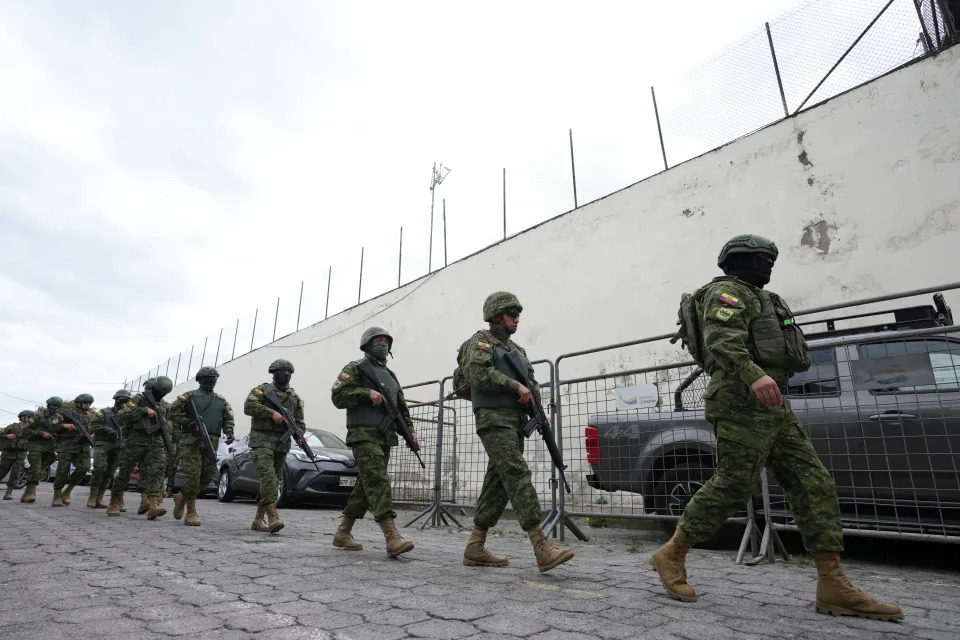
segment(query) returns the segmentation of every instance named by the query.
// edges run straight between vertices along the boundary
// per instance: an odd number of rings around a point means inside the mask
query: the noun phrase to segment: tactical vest
[[[116,442],[117,436],[106,430],[100,429],[93,436],[95,445],[112,444]],[[116,420],[116,410],[112,407],[100,410],[103,414],[103,419],[105,426],[110,430],[113,426],[113,422],[109,419],[112,415]],[[116,423],[116,428],[120,427],[119,423]]]
[[[492,409],[497,408],[506,408],[519,409],[517,392],[513,390],[503,390],[493,391],[483,390],[471,385],[471,399],[474,410],[482,408]],[[492,364],[495,369],[509,378],[523,384],[507,363],[505,357],[509,350],[500,341],[492,346]],[[517,354],[523,370],[529,370],[529,361],[521,351],[517,348]]]
[[[11,453],[18,452],[28,449],[26,443],[22,437],[22,430],[19,421],[8,426],[7,429],[9,429],[8,433],[12,433],[18,437],[14,440],[10,440],[5,437],[7,434],[0,435],[0,450]]]
[[[347,409],[347,426],[363,426],[378,427],[385,417],[385,412],[383,406],[376,406],[364,401],[361,405]],[[385,366],[370,362],[368,366],[363,367],[365,371],[373,373],[386,392],[392,402],[396,405],[400,388],[399,383],[391,371]],[[363,376],[359,376],[357,381],[363,388],[371,389],[370,384]],[[359,366],[366,359],[355,362]]]
[[[45,411],[37,413],[34,419],[34,424],[33,428],[38,432],[44,432],[53,434],[55,426],[61,422],[60,417],[58,413],[50,414]],[[42,434],[38,433],[31,437],[31,440],[43,440]]]
[[[209,395],[194,391],[190,396],[199,414],[204,422],[209,436],[213,439],[218,439],[221,434],[221,430],[224,419],[224,413],[226,405],[225,399],[214,394]]]

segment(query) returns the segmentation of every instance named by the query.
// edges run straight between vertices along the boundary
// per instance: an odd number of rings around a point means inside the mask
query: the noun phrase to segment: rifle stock
[[[191,422],[189,424],[193,426],[195,435],[199,438],[205,457],[211,462],[215,464],[217,459],[216,452],[212,445],[206,426],[205,421],[198,411],[193,401],[192,397],[188,397],[185,407],[190,415]]]

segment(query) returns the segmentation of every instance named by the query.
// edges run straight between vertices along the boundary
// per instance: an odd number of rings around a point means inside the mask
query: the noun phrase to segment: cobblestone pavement
[[[85,507],[87,489],[77,488],[71,507],[52,509],[50,484],[43,484],[36,505],[0,501],[0,639],[13,640],[24,638],[159,638],[187,635],[208,640],[223,638],[306,639],[496,638],[738,638],[916,638],[954,640],[960,636],[960,576],[952,570],[851,561],[849,573],[856,584],[880,597],[899,600],[908,618],[903,624],[818,615],[812,607],[816,571],[804,561],[754,567],[736,566],[733,551],[693,551],[687,570],[702,597],[693,605],[668,600],[645,560],[660,541],[659,534],[644,531],[594,530],[591,543],[571,542],[578,554],[571,563],[546,574],[538,574],[529,545],[514,521],[504,521],[491,538],[491,548],[510,557],[510,566],[503,569],[466,568],[459,560],[468,533],[445,529],[403,530],[417,543],[415,550],[399,559],[387,559],[379,529],[370,519],[358,523],[355,532],[366,548],[361,552],[338,551],[330,545],[339,515],[336,510],[281,509],[287,527],[278,535],[259,534],[248,529],[256,506],[249,502],[197,501],[203,527],[186,527],[167,515],[152,523],[131,511],[116,519]],[[127,504],[137,505],[136,494],[129,494]]]

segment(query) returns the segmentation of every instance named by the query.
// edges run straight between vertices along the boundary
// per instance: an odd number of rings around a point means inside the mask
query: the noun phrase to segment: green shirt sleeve
[[[360,373],[356,364],[352,362],[344,367],[332,386],[331,393],[331,399],[335,407],[339,409],[348,409],[371,403],[369,396],[370,389],[360,383]]]
[[[462,373],[473,389],[488,391],[517,391],[520,385],[517,381],[513,380],[493,367],[493,345],[488,342],[482,333],[478,332],[462,346],[459,359]]]
[[[274,410],[263,403],[261,399],[263,394],[262,386],[258,386],[253,388],[246,398],[244,405],[244,414],[255,418],[268,419],[272,419]]]
[[[138,396],[124,404],[117,414],[118,421],[121,425],[128,426],[132,425],[145,418],[147,414],[145,407],[138,406],[141,398],[138,393]]]
[[[704,292],[700,305],[704,347],[722,370],[736,376],[749,385],[765,375],[765,371],[754,362],[748,348],[749,329],[750,323],[759,312],[759,302],[754,294],[745,288],[728,281],[723,281],[717,285],[711,286]]]
[[[230,403],[225,400],[223,419],[223,425],[222,429],[225,434],[232,435],[235,428],[235,417]]]
[[[188,391],[186,393],[179,395],[176,399],[170,406],[168,413],[168,419],[172,426],[178,428],[182,428],[187,424],[186,413],[186,401],[190,396]]]

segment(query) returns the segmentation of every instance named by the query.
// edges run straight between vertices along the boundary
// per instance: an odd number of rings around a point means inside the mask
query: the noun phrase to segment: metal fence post
[[[255,311],[255,315],[253,323],[253,329],[252,327],[250,346],[250,351],[253,351],[253,346],[255,334],[256,325],[258,316],[258,307]]]
[[[169,372],[170,365],[172,357],[167,359],[167,366],[165,370],[165,376],[168,376]]]
[[[208,341],[208,337],[205,337],[204,344],[201,357],[200,365],[201,367],[204,365],[205,357],[206,350]]]
[[[567,131],[569,131],[569,137],[570,153],[572,177],[574,209],[578,208],[577,183],[576,179],[574,147],[572,133],[572,128]]]
[[[445,197],[442,201],[443,232],[444,259],[444,266],[446,267],[448,263],[447,260],[447,233],[446,218],[446,214]]]
[[[784,111],[785,117],[789,117],[789,112],[785,96],[785,94],[773,41],[769,22],[765,22],[765,27],[771,54],[780,95]]]
[[[216,367],[218,363],[219,353],[222,340],[223,328],[221,328],[219,334],[217,348],[215,356],[214,367]]]
[[[327,319],[329,309],[330,291],[332,275],[332,264],[328,271],[328,283],[326,297],[325,314],[324,319]]]
[[[507,216],[506,193],[506,171],[505,166],[502,171],[502,186],[503,208],[503,238],[506,239],[507,235]]]
[[[192,345],[191,348],[190,356],[188,362],[188,367],[185,373],[185,380],[189,379],[189,376],[190,370],[192,366],[192,358],[194,350],[195,345]]]
[[[302,307],[302,302],[304,287],[304,280],[301,281],[301,286],[298,305],[298,311],[297,316],[296,327],[295,331],[299,331],[299,326]]]
[[[235,331],[231,355],[231,360],[233,360],[235,356],[235,352],[237,339],[239,330],[239,323],[240,319],[238,318],[236,322]]]
[[[651,92],[657,128],[664,164],[665,170],[669,168],[666,155],[664,142],[658,108],[654,87],[651,85]]]
[[[402,272],[402,257],[403,235],[403,228],[401,225],[400,230],[399,248],[398,255],[398,281],[397,288],[400,288],[401,284]]]
[[[275,319],[272,336],[271,342],[275,341],[276,337],[276,332],[279,310],[280,298],[278,295],[275,313]]]
[[[180,366],[182,357],[182,353],[181,351],[178,355],[178,359],[176,371],[174,379],[174,383],[176,384],[178,379]]]
[[[358,306],[361,302],[362,282],[363,273],[364,253],[364,247],[361,247],[360,267],[358,287],[358,300],[357,302]]]

